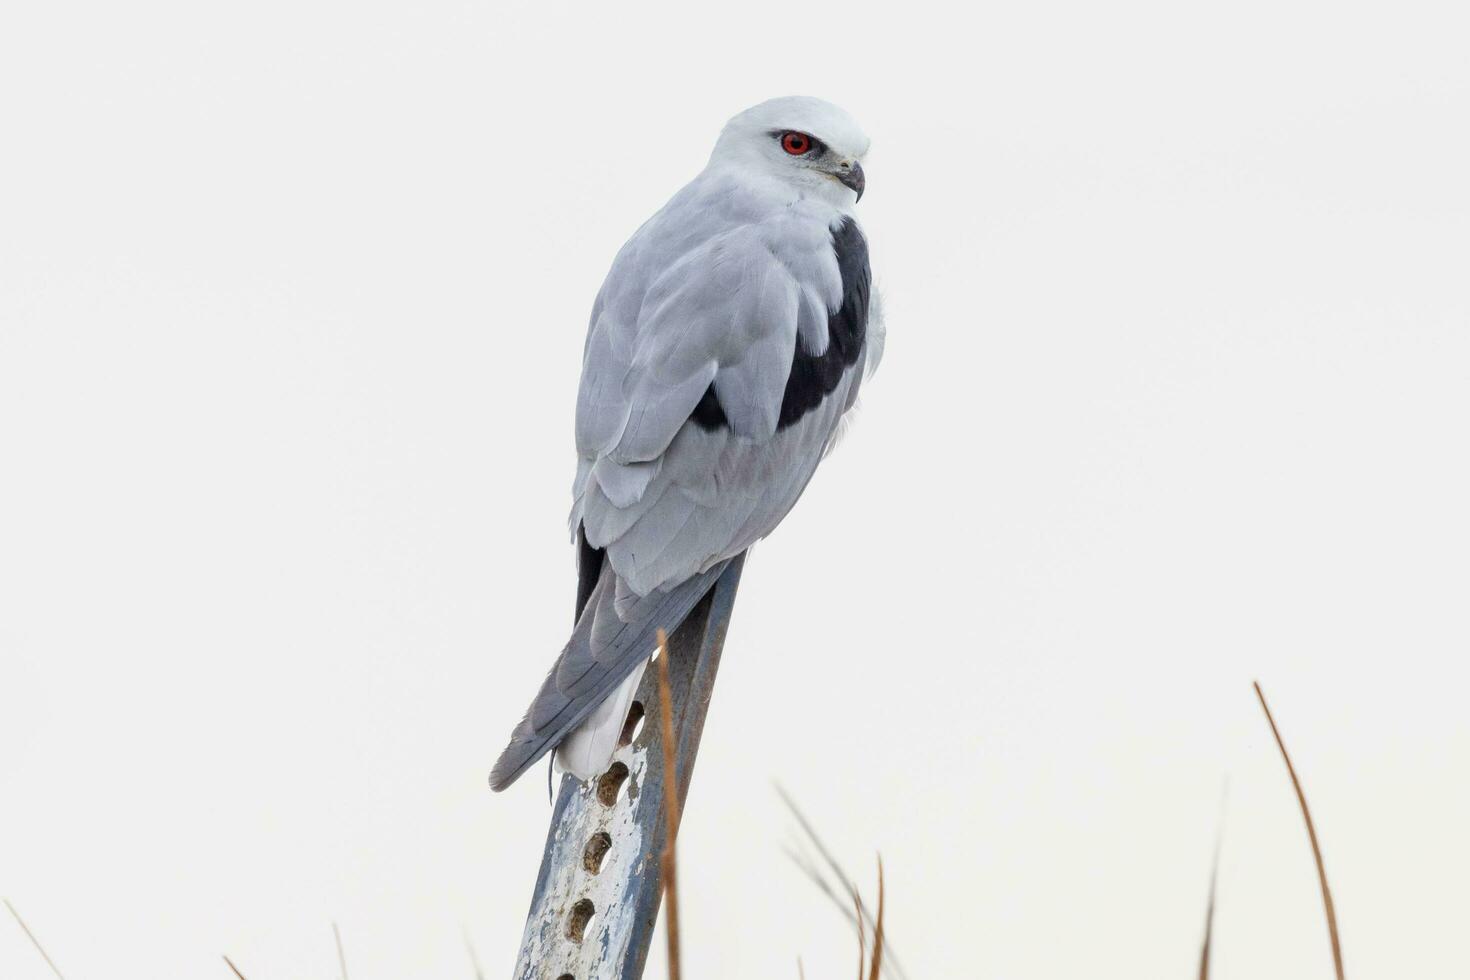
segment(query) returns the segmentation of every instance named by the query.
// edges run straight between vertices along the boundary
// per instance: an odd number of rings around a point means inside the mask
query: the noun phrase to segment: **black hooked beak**
[[[849,164],[843,162],[835,176],[838,181],[856,193],[857,200],[860,201],[865,189],[865,174],[859,162],[854,161]]]

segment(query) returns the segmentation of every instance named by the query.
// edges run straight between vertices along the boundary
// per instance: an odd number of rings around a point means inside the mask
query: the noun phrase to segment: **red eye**
[[[803,155],[811,149],[812,141],[810,137],[802,132],[785,132],[781,139],[781,145],[788,154],[795,155]]]

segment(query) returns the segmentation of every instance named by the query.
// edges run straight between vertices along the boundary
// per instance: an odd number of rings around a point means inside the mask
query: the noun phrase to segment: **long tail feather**
[[[605,563],[572,635],[490,774],[490,786],[498,792],[506,788],[547,752],[559,744],[576,728],[639,666],[653,654],[658,629],[672,633],[717,580],[728,562],[724,562],[666,592],[656,592],[632,602],[617,602],[617,578],[610,565]]]

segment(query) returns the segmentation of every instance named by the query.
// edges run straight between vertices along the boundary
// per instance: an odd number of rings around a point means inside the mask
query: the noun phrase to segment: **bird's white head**
[[[838,106],[814,97],[790,96],[765,101],[736,115],[725,126],[710,158],[711,167],[730,167],[757,173],[792,185],[802,195],[819,197],[845,210],[861,198],[865,187],[865,175],[861,165],[871,143],[855,120]]]

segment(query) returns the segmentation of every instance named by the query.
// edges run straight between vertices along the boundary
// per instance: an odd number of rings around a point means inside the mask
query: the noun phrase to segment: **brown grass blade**
[[[244,976],[227,955],[223,956],[224,961],[238,979],[239,980],[245,980]]]
[[[60,980],[64,980],[62,973],[49,956],[37,938],[31,931],[18,912],[7,898],[4,904],[32,944],[55,975]]]
[[[816,863],[788,847],[785,852],[797,866],[862,935],[864,923],[876,931],[876,919],[861,899],[860,889],[836,860],[793,799],[780,784],[773,784],[776,792],[797,822],[809,843],[829,869],[836,882],[836,887],[828,883]],[[898,980],[906,980],[906,974],[890,943],[885,939],[886,968]],[[840,896],[844,895],[856,898],[854,916],[854,905]]]
[[[1304,818],[1318,874],[1333,956],[1336,980],[1344,980],[1344,968],[1334,904],[1317,835],[1309,807],[1300,781],[1259,682],[1253,682],[1254,689],[1286,766]]]
[[[776,783],[775,789],[784,804],[790,811],[811,844],[828,867],[843,891],[850,895],[859,895],[857,906],[860,919],[865,920],[870,926],[874,921],[873,917],[864,904],[860,901],[860,891],[855,883],[836,860],[815,830],[813,826],[783,787]]]
[[[1207,911],[1204,936],[1202,946],[1198,980],[1209,980],[1213,935],[1213,925],[1215,914],[1220,848],[1217,838],[1212,867],[1207,905]]]
[[[668,952],[668,980],[681,980],[680,942],[676,870],[676,840],[680,818],[677,787],[677,775],[672,714],[672,699],[668,665],[669,655],[666,632],[660,629],[657,633],[658,651],[661,736],[664,768],[663,801],[665,809],[666,843],[661,859],[666,903],[666,932]]]
[[[878,864],[878,893],[876,922],[873,939],[871,969],[867,980],[879,980],[881,971],[884,947],[885,887],[882,860],[880,855],[877,860]]]

